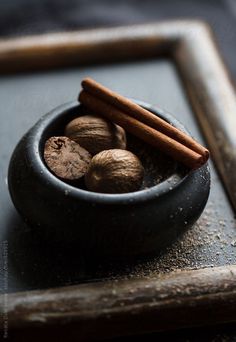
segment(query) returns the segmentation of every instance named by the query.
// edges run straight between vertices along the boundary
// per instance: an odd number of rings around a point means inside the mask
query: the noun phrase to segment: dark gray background
[[[85,260],[79,260],[76,253],[70,253],[64,248],[57,248],[50,246],[40,245],[40,241],[35,241],[30,231],[17,216],[8,194],[7,183],[7,169],[10,156],[14,147],[20,138],[41,116],[60,104],[75,100],[80,89],[80,83],[83,78],[88,75],[112,89],[126,96],[139,99],[160,107],[174,114],[176,118],[185,124],[197,140],[205,144],[174,65],[170,61],[163,59],[150,59],[150,60],[95,66],[78,67],[70,69],[4,76],[0,78],[0,102],[2,106],[0,110],[0,118],[2,122],[0,140],[0,146],[5,147],[0,150],[0,240],[8,240],[8,260],[9,264],[8,285],[8,291],[14,291],[53,287],[72,284],[110,277],[138,277],[142,276],[153,277],[161,272],[165,273],[180,269],[193,269],[231,264],[236,264],[236,223],[234,219],[232,210],[218,176],[211,163],[211,172],[212,184],[210,198],[203,214],[193,228],[188,231],[160,257],[145,261],[139,260],[132,265],[115,264],[111,266],[85,264]]]
[[[7,185],[7,171],[9,159],[13,149],[22,135],[44,114],[60,104],[76,99],[79,91],[82,78],[89,75],[105,85],[127,96],[136,98],[151,103],[169,111],[185,124],[198,140],[205,143],[185,94],[184,89],[174,65],[170,61],[163,59],[152,59],[143,61],[116,63],[118,64],[90,66],[69,69],[1,76],[0,81],[0,117],[1,123],[0,148],[0,252],[6,240],[8,244],[7,264],[8,268],[8,292],[68,285],[108,278],[114,279],[140,277],[154,277],[161,272],[166,273],[179,269],[193,269],[231,264],[236,262],[236,224],[232,210],[214,166],[211,164],[212,185],[210,197],[204,212],[198,222],[164,252],[162,256],[143,260],[137,260],[132,264],[111,264],[97,263],[93,260],[89,263],[79,259],[76,251],[61,246],[47,245],[35,239],[29,227],[25,225],[17,214],[9,195]],[[4,280],[5,272],[1,272],[5,260],[0,258],[0,293],[4,291]],[[187,331],[179,335],[179,341],[187,341]],[[212,330],[206,330],[208,337],[213,335]],[[203,340],[204,334],[200,331],[199,340]],[[190,341],[199,341],[195,337],[195,332]],[[161,338],[165,340],[169,335],[164,334]],[[155,339],[153,334],[150,339]]]
[[[208,22],[212,27],[215,33],[226,62],[230,69],[235,80],[236,78],[236,0],[125,0],[0,0],[0,36],[15,36],[52,31],[83,29],[91,27],[101,27],[157,21],[169,18],[193,18],[202,19]]]

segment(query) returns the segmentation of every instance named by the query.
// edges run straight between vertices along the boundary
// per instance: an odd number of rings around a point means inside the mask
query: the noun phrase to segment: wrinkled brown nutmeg
[[[92,115],[85,115],[74,119],[68,123],[65,129],[65,135],[71,139],[78,143],[93,155],[94,155],[104,150],[113,149],[113,148],[124,149],[126,148],[126,134],[123,128],[115,124],[110,121],[98,116]]]
[[[58,177],[64,180],[71,181],[75,181],[81,178],[87,172],[92,158],[89,152],[72,140],[68,138],[63,136],[57,137],[52,137],[47,140],[45,144],[44,151],[44,159],[47,165],[52,172]]]
[[[138,158],[132,153],[130,151],[118,149],[109,149],[111,150],[106,150],[99,153],[93,157],[90,165],[89,170],[85,176],[85,182],[88,189],[95,192],[108,193],[124,193],[136,191],[140,189],[142,182],[144,174],[144,170],[142,165]]]

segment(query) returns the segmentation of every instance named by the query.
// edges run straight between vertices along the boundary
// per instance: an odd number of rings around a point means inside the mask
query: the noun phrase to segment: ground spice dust
[[[225,207],[220,205],[216,197],[216,202],[210,199],[204,212],[196,224],[182,235],[176,242],[166,249],[161,256],[138,262],[136,264],[123,266],[120,268],[119,272],[110,271],[108,277],[115,281],[119,279],[144,278],[150,278],[157,277],[161,274],[176,271],[226,265],[236,263],[236,221],[231,212],[228,219],[225,219]],[[210,197],[214,198],[214,190]]]
[[[190,269],[196,269],[204,267],[212,267],[235,263],[236,261],[236,223],[235,219],[223,219],[217,211],[214,202],[210,201],[202,216],[194,226],[183,234],[183,236],[170,247],[160,257],[148,262],[137,265],[129,276],[132,277],[152,277],[156,276],[160,273],[165,273],[177,270]]]
[[[137,138],[131,135],[127,134],[127,149],[133,152],[140,160],[145,170],[143,182],[141,189],[146,189],[150,187],[154,186],[162,182],[167,179],[171,176],[175,176],[180,179],[188,171],[185,167],[176,162],[171,158],[162,153],[149,145],[141,141]]]

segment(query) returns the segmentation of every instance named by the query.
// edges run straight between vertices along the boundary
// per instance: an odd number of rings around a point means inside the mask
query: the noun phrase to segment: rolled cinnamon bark
[[[180,130],[174,127],[170,124],[164,120],[147,110],[121,95],[107,88],[90,78],[84,78],[81,84],[84,90],[111,105],[133,117],[138,120],[168,136],[176,141],[177,141],[194,151],[202,155],[204,162],[208,161],[209,155],[209,151],[204,147],[189,136]]]
[[[124,128],[128,132],[134,135],[153,146],[164,152],[172,157],[176,160],[193,169],[195,169],[199,167],[205,163],[205,158],[200,154],[183,145],[177,141],[149,126],[126,114],[112,105],[85,91],[82,91],[79,96],[79,101],[89,109],[98,114],[110,120]]]

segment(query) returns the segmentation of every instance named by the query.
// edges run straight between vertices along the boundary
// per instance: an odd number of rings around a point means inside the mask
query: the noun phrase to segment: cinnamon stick
[[[173,139],[179,142],[194,151],[203,156],[204,163],[209,157],[209,151],[189,136],[187,135],[164,120],[147,110],[128,99],[105,87],[90,78],[85,78],[82,82],[82,86],[85,91],[108,103],[133,117],[138,120],[159,131],[163,133]]]
[[[181,162],[190,168],[195,169],[199,167],[205,163],[205,158],[200,154],[183,145],[179,142],[157,130],[149,126],[133,117],[128,115],[114,106],[107,102],[91,94],[86,91],[81,91],[79,97],[79,101],[86,107],[99,115],[103,116],[124,128],[128,132],[136,136],[146,142],[162,151],[171,156],[175,159]]]

